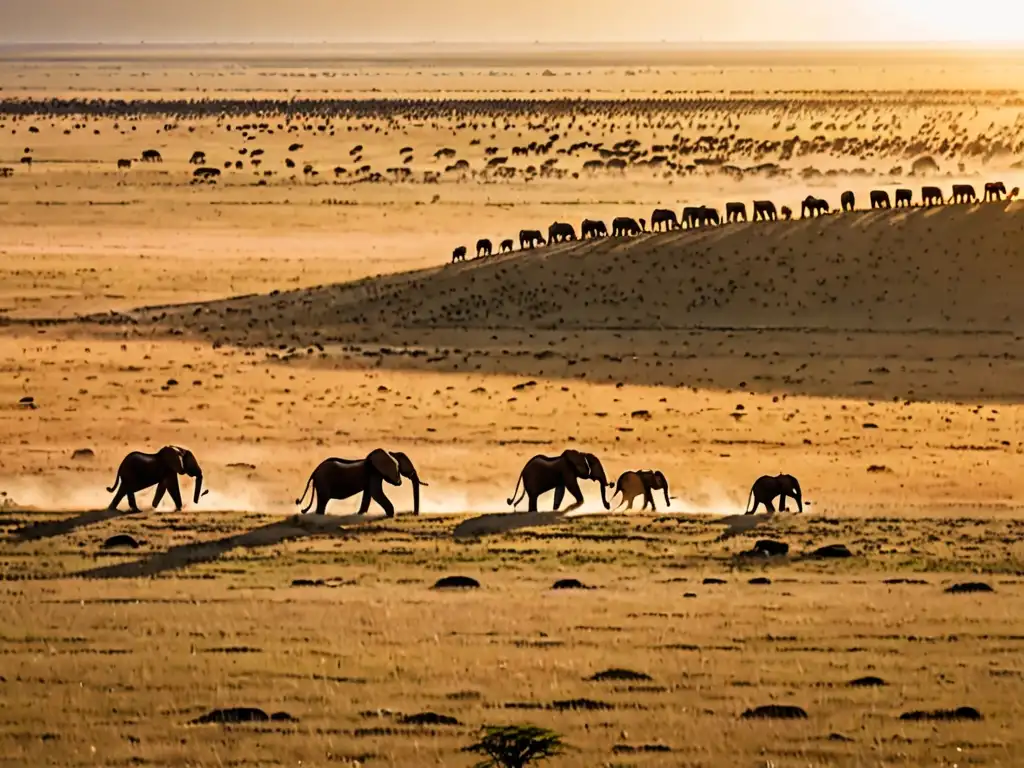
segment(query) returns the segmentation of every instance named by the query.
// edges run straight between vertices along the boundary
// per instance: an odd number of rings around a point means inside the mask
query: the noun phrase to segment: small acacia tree
[[[486,755],[488,759],[478,764],[475,768],[524,768],[563,753],[566,747],[560,735],[552,731],[532,725],[514,725],[512,726],[488,726],[484,728],[483,735],[477,743],[464,748],[464,751]]]

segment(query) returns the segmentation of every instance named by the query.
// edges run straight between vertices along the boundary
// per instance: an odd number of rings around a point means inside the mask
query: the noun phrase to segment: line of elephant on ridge
[[[529,512],[537,512],[539,496],[554,491],[553,510],[558,512],[567,491],[575,501],[564,512],[572,512],[585,502],[578,481],[587,480],[598,482],[603,507],[610,511],[611,505],[606,496],[606,488],[615,489],[612,500],[621,495],[616,511],[624,505],[630,511],[637,496],[643,496],[643,510],[656,511],[654,491],[663,491],[666,506],[670,506],[669,484],[663,473],[657,470],[631,470],[623,472],[615,483],[609,483],[602,463],[594,454],[569,448],[557,457],[537,455],[528,460],[520,473],[512,496],[506,502],[514,509],[526,497]],[[414,514],[420,513],[420,487],[429,485],[420,478],[413,463],[405,453],[375,449],[362,459],[327,458],[313,470],[296,505],[301,506],[308,495],[310,500],[301,511],[304,515],[316,505],[315,514],[324,516],[329,501],[346,499],[362,494],[358,515],[366,514],[371,501],[379,505],[388,517],[395,516],[395,508],[384,492],[384,483],[399,487],[404,477],[412,482]],[[107,509],[114,511],[126,496],[131,512],[139,512],[135,493],[156,486],[152,507],[156,509],[166,492],[179,512],[183,508],[178,476],[194,477],[194,504],[209,492],[203,489],[203,472],[194,454],[183,447],[167,445],[155,453],[131,452],[119,464],[114,484],[106,490],[115,494]],[[750,489],[745,514],[754,514],[762,503],[770,514],[776,512],[772,501],[780,496],[779,511],[786,511],[786,498],[792,498],[802,513],[804,502],[800,484],[794,476],[781,475],[759,477]]]
[[[579,238],[572,224],[557,221],[549,227],[546,240],[541,230],[522,230],[519,234],[519,250],[527,250],[545,244],[609,237],[609,231],[604,221],[585,219],[581,224]],[[702,205],[685,207],[680,217],[671,209],[654,209],[650,221],[651,232],[698,228],[721,225],[723,221],[717,208]],[[952,187],[952,194],[947,200],[938,186],[922,186],[920,205],[927,207],[961,203],[978,203],[979,199],[973,185],[959,184]],[[771,200],[753,201],[753,221],[777,221],[780,215],[787,221],[792,219],[794,213],[787,205],[778,210]],[[647,232],[647,220],[618,216],[612,221],[611,237],[635,236]],[[826,200],[809,195],[801,203],[801,219],[836,213]],[[747,206],[742,202],[728,202],[725,207],[725,223],[748,221]],[[1003,182],[989,182],[984,185],[983,202],[1001,201],[1007,193]],[[872,190],[869,194],[871,209],[890,209],[894,207],[888,191]],[[895,189],[895,207],[913,207],[913,191],[908,188]],[[494,255],[492,240],[484,238],[476,243],[476,259]],[[846,212],[856,211],[856,197],[851,190],[841,194],[841,211]],[[452,253],[452,263],[465,261],[468,253],[466,246],[458,246]],[[514,252],[515,240],[510,238],[502,241],[499,250],[501,254]],[[1019,195],[1019,188],[1014,187],[1007,197],[1011,201]]]

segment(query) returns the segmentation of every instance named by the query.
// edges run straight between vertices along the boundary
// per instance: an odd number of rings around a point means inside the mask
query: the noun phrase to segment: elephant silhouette
[[[754,201],[753,206],[753,217],[754,221],[765,220],[776,221],[778,217],[776,206],[772,201]]]
[[[785,512],[787,497],[793,498],[797,503],[799,512],[803,512],[803,500],[801,487],[797,479],[791,475],[781,474],[776,476],[762,476],[755,481],[749,493],[745,514],[750,515],[755,514],[759,506],[763,504],[770,514],[775,512],[773,501],[776,497],[780,497],[779,512]],[[752,500],[753,506],[749,507]]]
[[[942,205],[944,202],[944,197],[940,188],[935,186],[924,186],[922,189],[922,203],[930,208],[933,205]]]
[[[607,227],[603,221],[586,219],[581,224],[581,239],[608,237],[608,232]]]
[[[700,215],[701,207],[699,206],[688,206],[683,209],[682,216],[682,223],[689,229],[695,228],[698,224],[698,219]]]
[[[548,242],[553,243],[572,241],[577,240],[575,229],[571,224],[559,222],[555,222],[549,227]]]
[[[506,239],[502,241],[500,248],[501,253],[508,253],[514,250],[514,239]]]
[[[781,206],[780,213],[782,217],[786,222],[792,220],[793,215],[793,211],[787,206]]]
[[[520,248],[524,250],[528,247],[532,249],[537,245],[545,245],[546,242],[541,232],[537,230],[522,230],[519,235]]]
[[[452,259],[452,263],[456,263],[458,261],[465,261],[467,253],[467,248],[464,246],[460,246],[453,250]]]
[[[801,210],[801,218],[805,218],[825,215],[829,213],[830,207],[828,203],[823,199],[809,196],[802,201]]]
[[[895,191],[895,207],[899,208],[902,207],[910,207],[912,204],[912,192],[910,189],[902,188]]]
[[[700,206],[698,217],[697,216],[698,225],[702,227],[709,226],[717,226],[721,224],[721,221],[719,213],[717,209],[705,206]]]
[[[949,202],[956,203],[972,203],[977,202],[977,195],[972,185],[954,185],[952,189],[952,196]]]
[[[142,152],[141,159],[144,162],[162,162],[162,156],[160,152],[156,150],[150,149]]]
[[[730,202],[726,204],[726,222],[733,222],[741,220],[745,222],[747,221],[747,212],[745,204],[741,202]]]
[[[851,212],[855,210],[855,195],[853,191],[844,191],[841,196],[841,207],[844,212]]]
[[[190,158],[189,163],[195,165],[202,165],[206,163],[206,156],[205,152],[201,151],[194,151]]]
[[[632,218],[626,217],[618,217],[613,220],[612,237],[633,236],[643,233],[643,229],[639,223]]]
[[[651,225],[652,231],[659,231],[663,228],[666,231],[679,228],[679,223],[675,213],[667,209],[657,209],[653,211],[651,218]]]
[[[992,200],[1000,201],[1005,194],[1006,196],[1006,190],[1003,182],[991,182],[985,184],[984,191],[984,201],[988,202]]]
[[[132,159],[119,159],[117,162],[117,169],[130,169],[132,165]]]
[[[888,192],[883,190],[874,190],[870,192],[871,209],[891,209],[892,206]]]
[[[477,258],[485,256],[491,256],[493,251],[493,246],[491,240],[487,239],[479,239],[476,245]]]

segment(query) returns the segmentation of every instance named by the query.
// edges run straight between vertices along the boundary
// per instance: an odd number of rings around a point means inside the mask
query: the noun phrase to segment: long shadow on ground
[[[566,512],[524,512],[522,513],[506,513],[488,514],[464,520],[455,527],[453,534],[455,539],[462,539],[509,532],[519,529],[557,524],[567,520]]]
[[[346,528],[369,524],[378,519],[357,515],[340,517],[328,516],[307,516],[293,515],[287,519],[247,532],[215,540],[181,545],[136,561],[116,564],[93,569],[74,574],[80,578],[99,579],[144,578],[182,569],[192,565],[212,562],[231,550],[239,548],[249,549],[272,546],[288,541],[313,536],[332,536]]]
[[[79,529],[134,514],[129,510],[124,511],[104,509],[86,512],[73,517],[60,520],[37,523],[20,528],[10,533],[13,538],[20,541],[31,541],[57,537],[71,533]]]

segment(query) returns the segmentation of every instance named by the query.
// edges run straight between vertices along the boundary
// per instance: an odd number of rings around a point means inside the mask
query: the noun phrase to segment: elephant
[[[592,238],[607,237],[608,233],[607,227],[603,221],[586,219],[581,223],[581,238],[585,239]]]
[[[844,212],[851,212],[855,210],[855,205],[856,199],[853,191],[844,191],[841,196],[841,207]]]
[[[890,197],[887,191],[881,190],[872,190],[870,194],[871,208],[891,209],[892,208]]]
[[[117,169],[130,169],[132,166],[132,159],[118,159],[117,164]]]
[[[719,213],[716,209],[705,206],[701,206],[699,210],[698,221],[700,226],[720,225],[721,221]]]
[[[549,228],[549,232],[548,239],[549,243],[554,243],[568,241],[573,241],[577,240],[576,232],[572,225],[567,223],[555,222]]]
[[[616,237],[632,235],[639,235],[643,230],[642,226],[635,220],[628,217],[618,217],[613,220],[612,236]]]
[[[627,511],[632,509],[633,500],[640,495],[644,495],[643,511],[650,504],[652,511],[657,511],[651,490],[664,489],[666,506],[670,506],[669,487],[666,479],[662,472],[654,470],[625,471],[612,486],[616,488],[613,498],[617,495],[622,494],[622,500],[618,506],[625,502]]]
[[[652,212],[651,221],[652,231],[660,231],[663,227],[665,231],[679,228],[679,223],[675,213],[667,209],[657,209]]]
[[[970,203],[977,202],[977,197],[973,185],[953,185],[952,192],[951,203]]]
[[[302,504],[312,485],[313,490],[308,505],[300,511],[305,515],[316,502],[316,515],[324,515],[328,502],[333,499],[347,499],[359,493],[363,494],[358,512],[361,516],[367,512],[371,499],[383,508],[387,517],[393,517],[395,512],[394,506],[384,494],[383,481],[395,486],[401,486],[403,476],[411,480],[413,487],[414,514],[418,515],[420,508],[420,487],[429,485],[420,479],[414,466],[406,454],[375,449],[365,459],[353,460],[329,458],[320,463],[311,474],[301,498],[296,500],[297,506]]]
[[[158,151],[153,149],[149,149],[142,152],[141,159],[144,162],[162,162],[162,154]]]
[[[772,500],[776,497],[781,496],[779,507],[779,511],[786,512],[786,497],[792,497],[797,503],[799,512],[803,511],[802,491],[796,478],[790,475],[781,474],[776,476],[762,476],[755,481],[748,497],[748,508],[751,498],[755,501],[753,507],[746,510],[745,514],[750,515],[755,513],[759,505],[764,504],[770,514],[775,512]]]
[[[131,512],[139,512],[134,496],[136,492],[157,485],[152,507],[157,507],[165,492],[169,494],[178,512],[183,508],[177,475],[186,475],[195,478],[194,503],[198,505],[202,492],[203,476],[201,468],[192,452],[177,446],[165,446],[155,453],[131,452],[123,459],[118,469],[114,484],[106,490],[117,493],[107,508],[114,511],[123,497],[127,496]]]
[[[984,192],[984,199],[986,202],[992,200],[1000,201],[1006,193],[1006,190],[1003,182],[985,183]]]
[[[491,240],[487,239],[481,239],[476,243],[477,258],[484,256],[491,256],[493,251],[493,246]]]
[[[781,206],[780,213],[784,220],[789,221],[792,219],[793,213],[791,209],[787,206]]]
[[[537,512],[537,501],[539,496],[551,490],[555,491],[553,508],[557,512],[567,489],[576,501],[565,511],[571,511],[583,504],[584,498],[578,484],[579,479],[589,479],[597,481],[601,488],[602,502],[606,510],[610,509],[605,490],[608,484],[603,467],[595,455],[567,448],[560,456],[554,457],[539,455],[533,457],[526,464],[520,474],[513,496],[507,499],[508,505],[515,507],[525,495],[529,501],[528,512]],[[521,482],[524,493],[516,499]]]
[[[824,215],[829,213],[830,207],[828,203],[823,199],[817,198],[809,196],[802,201],[801,210],[801,218],[807,218],[809,214],[811,217],[816,216]]]
[[[539,230],[522,230],[519,235],[520,247],[524,251],[528,246],[531,250],[537,245],[544,245],[547,243]]]
[[[453,250],[452,259],[452,263],[459,261],[465,261],[467,253],[467,248],[464,246],[460,246]]]
[[[778,218],[778,213],[775,204],[771,201],[754,201],[753,206],[753,217],[754,221],[765,220],[776,221]]]
[[[502,253],[511,253],[514,249],[514,239],[506,239],[501,242],[500,251]]]
[[[912,204],[912,192],[910,189],[903,188],[895,190],[895,207],[899,208],[902,207],[910,207]]]
[[[194,151],[190,158],[189,163],[195,165],[202,165],[206,163],[206,156],[205,152],[201,151]]]
[[[682,222],[689,229],[695,228],[698,224],[698,219],[700,214],[701,208],[700,206],[686,206],[682,212]]]
[[[935,186],[924,186],[922,189],[922,203],[925,205],[930,207],[936,204],[941,206],[944,202],[944,198],[941,189]]]
[[[741,218],[745,223],[747,220],[747,212],[745,204],[741,202],[730,202],[726,204],[726,221],[729,222],[739,221]]]

